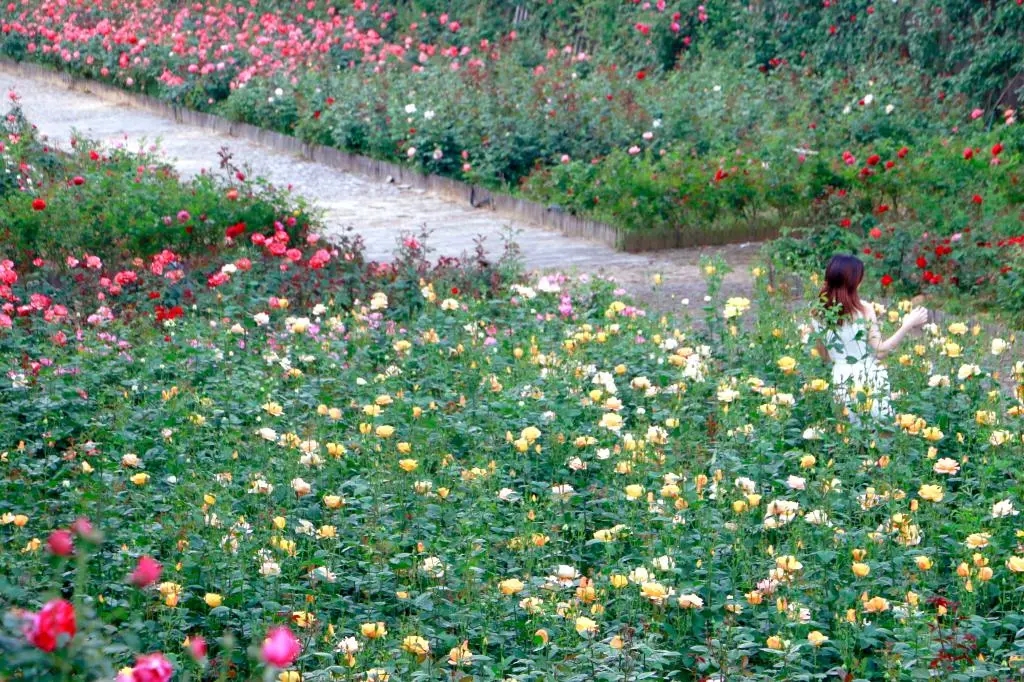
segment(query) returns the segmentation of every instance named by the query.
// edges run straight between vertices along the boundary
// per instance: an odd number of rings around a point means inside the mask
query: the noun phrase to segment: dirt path
[[[429,228],[434,256],[459,256],[472,250],[474,237],[484,235],[489,253],[500,252],[502,231],[511,227],[528,269],[537,269],[601,273],[615,277],[630,293],[661,309],[674,307],[685,297],[698,304],[706,293],[696,265],[702,254],[721,254],[735,269],[724,284],[727,293],[744,293],[750,290],[749,264],[759,249],[759,244],[674,250],[647,254],[625,254],[598,243],[570,237],[532,225],[509,222],[486,210],[476,210],[415,190],[368,180],[238,139],[172,121],[135,108],[109,102],[93,94],[64,88],[20,75],[0,63],[0,95],[12,90],[20,95],[25,114],[54,144],[67,145],[73,130],[111,146],[121,145],[133,149],[159,141],[161,148],[182,174],[188,176],[216,166],[218,149],[227,145],[237,162],[250,164],[254,172],[279,185],[287,185],[323,211],[327,237],[350,227],[363,236],[369,260],[388,261],[400,235]],[[650,283],[655,272],[664,275],[664,285],[654,292]]]

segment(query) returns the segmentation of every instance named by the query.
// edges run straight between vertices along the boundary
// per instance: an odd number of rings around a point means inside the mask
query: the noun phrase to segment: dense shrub
[[[3,51],[12,56],[34,60],[329,145],[524,194],[557,209],[604,220],[633,231],[757,233],[788,227],[812,232],[810,243],[779,242],[782,260],[820,268],[831,225],[850,226],[845,242],[872,257],[872,274],[911,294],[941,285],[995,304],[1016,274],[1015,250],[977,245],[1011,240],[1022,232],[1020,165],[1024,136],[1017,120],[1024,7],[1011,1],[978,5],[928,0],[894,3],[735,3],[585,1],[511,4],[479,0],[449,4],[418,1],[381,5],[358,2],[344,12],[325,4],[258,3],[246,9],[216,2],[187,7],[155,0],[101,2],[71,16],[69,6],[41,0],[0,8]]]

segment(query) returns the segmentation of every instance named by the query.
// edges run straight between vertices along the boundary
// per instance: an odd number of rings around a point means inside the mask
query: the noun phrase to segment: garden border
[[[744,226],[710,230],[705,229],[628,231],[603,222],[584,218],[536,202],[438,175],[425,174],[408,167],[351,153],[329,146],[306,143],[296,137],[245,123],[231,121],[221,116],[192,110],[142,93],[134,93],[100,81],[77,76],[42,65],[0,57],[0,71],[31,78],[94,95],[106,101],[141,109],[178,122],[253,142],[279,152],[297,155],[304,159],[375,180],[393,182],[431,192],[447,200],[475,208],[486,206],[502,216],[558,231],[567,236],[603,243],[612,248],[629,252],[635,252],[759,241],[779,236],[776,228],[762,226],[754,229]]]

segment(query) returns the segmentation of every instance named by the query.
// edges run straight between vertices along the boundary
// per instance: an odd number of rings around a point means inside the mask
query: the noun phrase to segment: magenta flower
[[[284,626],[279,626],[270,630],[262,645],[261,656],[262,660],[268,664],[278,668],[284,668],[292,664],[301,652],[301,643],[290,629]]]

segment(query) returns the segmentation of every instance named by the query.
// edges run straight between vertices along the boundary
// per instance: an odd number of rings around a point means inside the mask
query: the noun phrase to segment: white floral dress
[[[891,392],[887,370],[879,360],[868,342],[869,327],[867,322],[862,316],[845,321],[841,326],[826,333],[825,344],[833,363],[832,370],[833,388],[838,400],[850,409],[852,422],[859,423],[858,413],[868,412],[876,420],[892,417],[893,411],[889,401]]]

